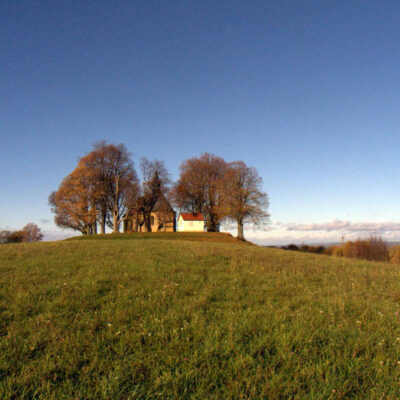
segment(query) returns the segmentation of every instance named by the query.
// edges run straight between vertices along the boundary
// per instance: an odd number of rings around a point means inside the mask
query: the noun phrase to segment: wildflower
[[[380,361],[380,364],[383,365],[385,363],[382,361]]]
[[[357,324],[361,324],[361,321],[359,320],[356,321]]]
[[[107,323],[107,326],[110,327],[113,325],[111,323]]]
[[[321,310],[320,309],[320,313],[323,314],[325,312]]]

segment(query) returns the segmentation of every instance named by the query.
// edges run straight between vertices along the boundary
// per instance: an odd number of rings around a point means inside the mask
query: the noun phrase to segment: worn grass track
[[[4,245],[0,246],[0,398],[55,399],[219,399],[223,398],[268,399],[335,399],[342,398],[395,399],[400,397],[400,271],[398,266],[365,262],[226,243],[201,242],[182,240],[150,240],[81,240],[47,243]]]

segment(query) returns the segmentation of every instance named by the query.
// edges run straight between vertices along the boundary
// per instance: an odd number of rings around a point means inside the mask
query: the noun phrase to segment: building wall
[[[165,230],[163,226],[160,230],[161,231],[171,232],[175,231],[175,214],[171,213],[170,213],[166,219],[163,214],[159,214],[158,212],[151,212],[150,217],[150,222],[154,222],[151,225],[151,231],[153,232],[157,232],[160,224],[161,224],[165,221],[166,221],[165,226],[166,224]]]
[[[178,224],[177,229],[178,231],[195,232],[203,232],[204,230],[204,221],[184,221],[182,217],[180,216],[178,220]]]
[[[151,232],[164,231],[169,232],[173,232],[176,230],[175,223],[175,213],[170,213],[165,219],[164,213],[152,212],[150,214],[150,224]],[[134,232],[140,230],[136,223],[136,217],[131,217],[124,222],[124,232]],[[164,222],[164,220],[167,220],[165,230],[163,226],[159,231],[160,224]],[[147,227],[146,229],[146,224],[143,224],[141,232],[148,232]]]

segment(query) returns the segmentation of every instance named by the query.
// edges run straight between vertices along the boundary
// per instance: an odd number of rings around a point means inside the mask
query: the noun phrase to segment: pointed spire
[[[161,193],[161,181],[159,177],[157,170],[154,174],[151,184],[152,189],[153,193],[153,196],[157,196],[158,197]]]

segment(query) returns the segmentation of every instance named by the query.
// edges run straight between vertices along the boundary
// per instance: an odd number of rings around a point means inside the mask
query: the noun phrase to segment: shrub
[[[20,243],[24,241],[24,232],[22,231],[15,231],[11,233],[8,239],[8,243]]]
[[[394,246],[389,249],[390,259],[391,262],[395,264],[400,264],[400,245],[396,245],[398,246]]]
[[[333,246],[330,248],[332,252],[333,257],[334,256],[339,257],[343,257],[344,255],[344,246]]]
[[[343,246],[338,247],[333,251],[333,255],[338,256],[345,256],[345,257],[362,259],[374,261],[390,261],[389,253],[387,245],[380,237],[371,236],[368,240],[363,240],[359,239],[355,241],[350,241],[346,242]]]

